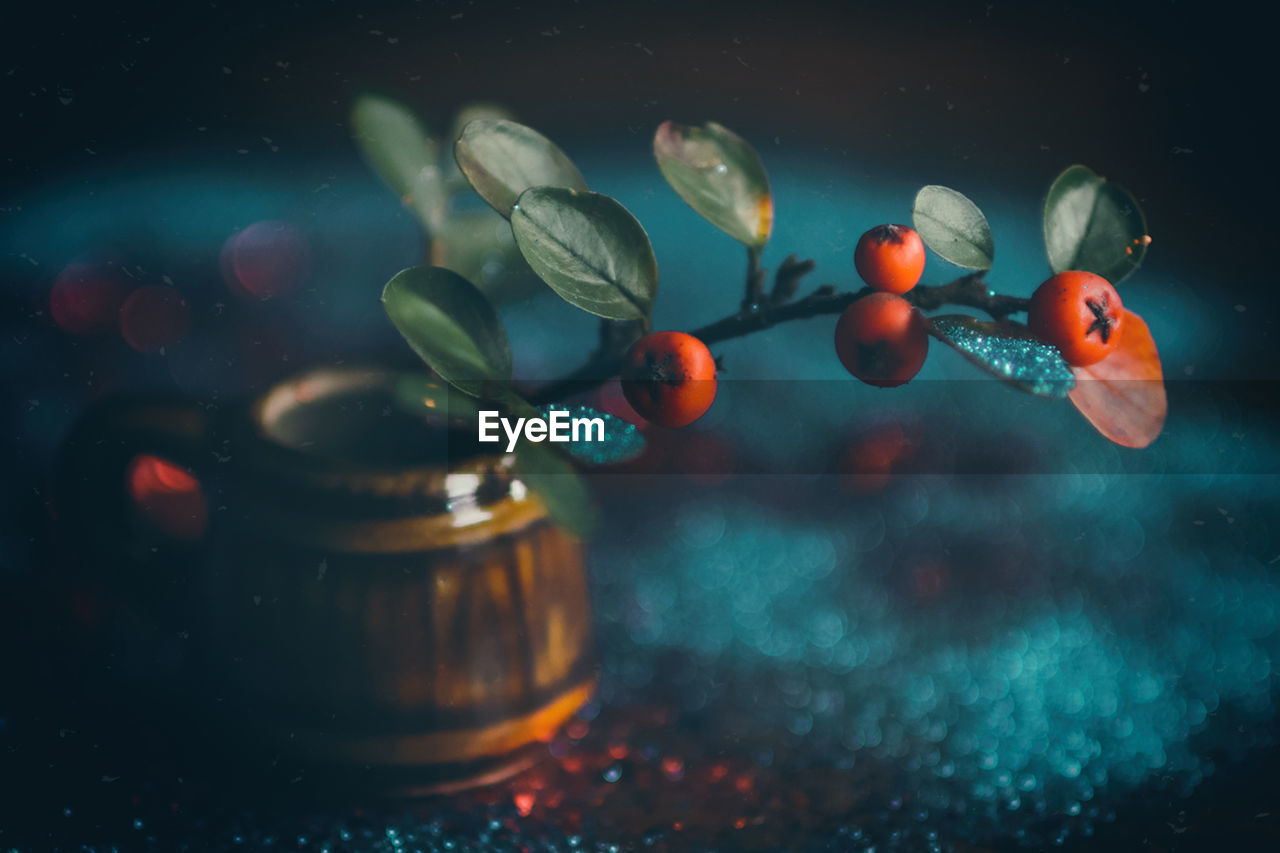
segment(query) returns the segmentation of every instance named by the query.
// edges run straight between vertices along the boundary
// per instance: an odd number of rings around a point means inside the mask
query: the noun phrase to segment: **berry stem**
[[[799,300],[789,301],[803,276],[813,269],[812,261],[797,262],[792,256],[779,269],[774,290],[767,304],[763,302],[763,272],[759,267],[759,252],[748,249],[747,299],[740,311],[688,332],[709,345],[749,335],[781,323],[830,314],[840,314],[853,302],[875,291],[868,287],[855,291],[838,292],[834,285],[823,284]],[[919,285],[902,295],[904,299],[923,311],[934,311],[946,305],[956,305],[979,309],[997,321],[1028,309],[1029,299],[995,293],[986,284],[983,271],[976,271],[938,286]],[[617,374],[624,354],[632,341],[607,347],[603,345],[583,364],[568,374],[537,389],[529,398],[535,406],[555,402],[598,386]]]
[[[740,308],[742,312],[750,312],[758,309],[763,299],[763,285],[765,270],[760,267],[761,247],[747,246],[747,253],[748,262],[745,285],[744,298]]]

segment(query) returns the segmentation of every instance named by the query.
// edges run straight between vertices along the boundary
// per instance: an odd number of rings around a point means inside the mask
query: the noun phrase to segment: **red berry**
[[[189,305],[178,289],[168,286],[151,285],[138,288],[125,300],[120,310],[119,319],[123,337],[132,348],[143,353],[157,352],[180,341],[190,331],[191,315]]]
[[[1028,314],[1029,327],[1036,336],[1057,348],[1067,363],[1076,366],[1085,366],[1099,362],[1111,353],[1118,346],[1124,313],[1121,299],[1112,285],[1097,274],[1080,271],[1065,271],[1052,277],[1039,286],[1031,298]]]
[[[857,271],[866,283],[877,290],[898,294],[906,293],[916,285],[923,274],[926,258],[924,245],[918,233],[912,228],[903,225],[885,224],[871,229],[862,235],[857,244],[854,255],[854,263]]]
[[[716,364],[706,345],[697,338],[682,332],[667,331],[649,334],[633,344],[624,358],[620,373],[623,392],[630,405],[646,420],[667,427],[685,426],[701,417],[711,406],[717,391]]]
[[[50,292],[49,305],[52,318],[64,332],[80,335],[99,331],[116,323],[120,308],[128,294],[127,286],[109,268],[72,264],[59,275]]]
[[[887,293],[875,293],[854,301],[840,317],[835,329],[835,347],[839,359],[850,373],[864,382],[881,387],[894,387],[906,383],[919,372],[927,356],[928,336],[922,315],[902,297]]]

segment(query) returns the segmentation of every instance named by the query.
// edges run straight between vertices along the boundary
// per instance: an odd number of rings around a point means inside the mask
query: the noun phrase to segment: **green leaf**
[[[1055,348],[1034,338],[1023,325],[1007,321],[998,323],[983,321],[964,315],[945,315],[928,319],[928,329],[931,335],[959,352],[968,360],[992,375],[1026,392],[1041,396],[1064,398],[1076,384],[1073,372]]]
[[[546,507],[551,518],[562,527],[579,537],[587,537],[597,523],[597,513],[589,491],[573,465],[550,444],[530,442],[522,438],[516,449],[515,472],[522,481],[536,493]]]
[[[370,165],[416,214],[425,227],[431,228],[438,224],[444,215],[447,198],[438,164],[439,146],[407,108],[387,98],[371,95],[361,95],[354,103],[351,120],[355,131],[355,137]]]
[[[1044,208],[1044,237],[1050,265],[1055,273],[1071,270],[1094,272],[1116,285],[1140,266],[1150,243],[1145,218],[1138,203],[1127,190],[1101,177],[1082,165],[1076,165],[1067,169],[1056,178],[1049,191]]]
[[[514,391],[510,385],[502,385],[489,399],[501,408],[504,417],[518,419],[540,418],[544,415],[541,410],[530,403]]]
[[[988,222],[981,210],[969,199],[958,191],[942,186],[930,185],[922,188],[915,197],[912,214],[914,226],[927,246],[945,260],[955,265],[970,269],[986,270],[991,268],[994,257],[994,243]]]
[[[484,102],[466,104],[455,114],[451,121],[449,134],[446,138],[450,154],[441,165],[445,183],[449,187],[465,187],[470,189],[470,184],[459,168],[453,150],[457,140],[469,122],[481,119],[497,119],[514,120],[514,115],[501,105]]]
[[[442,426],[453,428],[474,428],[478,421],[479,407],[475,398],[464,395],[453,387],[428,374],[405,373],[396,377],[392,391],[394,400],[398,408],[411,415],[424,417]]]
[[[510,381],[512,368],[511,355],[505,331],[493,308],[481,292],[454,271],[436,267],[417,267],[402,271],[390,280],[383,291],[382,300],[389,317],[417,354],[443,379],[467,394],[482,396],[490,392],[485,383]]]
[[[516,122],[504,119],[481,118],[468,123],[456,141],[454,151],[458,166],[480,196],[503,216],[509,218],[519,196],[530,187],[553,186],[586,190],[586,183],[579,172],[562,150],[535,130]]]
[[[759,156],[749,143],[722,125],[711,121],[701,127],[681,125],[668,121],[660,125],[654,136],[654,152],[661,173],[680,197],[705,219],[748,247],[760,248],[766,244],[771,234],[773,218],[773,201],[767,175]]]
[[[656,295],[658,280],[657,266],[649,238],[637,220],[617,201],[601,194],[556,187],[539,187],[524,191],[511,215],[511,225],[520,251],[535,273],[566,301],[590,313],[613,320],[641,319],[649,315]]]
[[[430,264],[453,270],[475,284],[495,305],[542,290],[542,285],[532,273],[516,246],[509,222],[488,207],[452,212],[432,234]]]
[[[514,115],[505,107],[499,104],[484,102],[475,102],[464,105],[452,118],[449,139],[454,143],[461,136],[467,125],[474,121],[483,120],[497,121],[496,120],[514,121]]]

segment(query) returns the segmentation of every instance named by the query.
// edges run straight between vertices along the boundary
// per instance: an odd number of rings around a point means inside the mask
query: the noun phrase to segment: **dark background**
[[[60,172],[98,161],[156,160],[188,149],[233,152],[267,137],[284,150],[348,152],[347,108],[354,93],[372,88],[404,99],[428,115],[441,115],[477,97],[515,105],[552,135],[564,129],[646,137],[652,124],[671,115],[694,122],[711,115],[752,135],[799,137],[818,147],[854,151],[868,170],[906,164],[945,180],[974,175],[1020,187],[1072,160],[1124,178],[1149,210],[1153,232],[1180,251],[1213,258],[1226,287],[1244,287],[1256,275],[1266,224],[1262,187],[1273,78],[1262,21],[1199,4],[1172,2],[1013,3],[960,1],[936,3],[639,3],[212,3],[147,7],[34,4],[5,27],[1,89],[7,128],[0,143],[10,204]]]
[[[906,170],[952,186],[977,183],[1023,192],[1046,184],[1067,163],[1080,162],[1123,181],[1143,203],[1162,258],[1175,258],[1225,302],[1253,309],[1242,331],[1237,370],[1271,377],[1269,309],[1276,298],[1264,270],[1271,215],[1266,164],[1273,70],[1262,22],[1200,4],[1176,2],[708,3],[530,3],[220,3],[130,7],[51,4],[29,6],[5,27],[0,89],[7,129],[0,139],[5,171],[1,216],[15,215],[50,178],[88,166],[153,164],[195,153],[211,168],[286,153],[351,155],[347,113],[353,95],[374,89],[404,100],[426,116],[443,116],[475,98],[519,105],[522,118],[549,133],[633,141],[642,150],[654,125],[667,118],[696,123],[712,116],[751,137],[845,153],[856,171]],[[288,159],[274,158],[269,168],[288,169]]]

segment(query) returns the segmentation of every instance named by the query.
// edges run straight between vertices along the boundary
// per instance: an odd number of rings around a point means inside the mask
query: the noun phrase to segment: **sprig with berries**
[[[433,265],[406,269],[387,282],[382,301],[392,322],[432,371],[454,390],[430,383],[413,391],[414,403],[466,417],[478,400],[516,416],[536,415],[616,376],[636,413],[662,427],[682,427],[700,418],[715,402],[718,364],[708,347],[793,320],[833,314],[835,355],[852,375],[871,385],[890,388],[910,381],[925,363],[931,338],[955,350],[983,371],[1029,394],[1068,398],[1100,433],[1123,447],[1145,448],[1162,432],[1167,406],[1159,355],[1145,321],[1125,307],[1115,287],[1140,267],[1150,243],[1143,214],[1131,193],[1077,164],[1056,177],[1046,197],[1042,226],[1051,274],[1029,299],[998,293],[985,281],[994,259],[994,241],[985,215],[967,196],[944,186],[925,186],[915,195],[910,225],[873,226],[857,242],[853,263],[865,286],[846,292],[826,283],[800,293],[815,264],[790,255],[769,281],[760,259],[773,229],[774,201],[763,162],[749,143],[718,123],[690,127],[666,121],[655,132],[653,147],[659,170],[676,193],[705,219],[746,247],[744,296],[731,314],[689,331],[653,331],[649,323],[658,288],[658,268],[648,235],[633,215],[615,199],[591,191],[568,155],[543,135],[492,110],[471,110],[455,126],[452,159],[439,157],[439,147],[411,114],[391,101],[365,97],[355,107],[356,134],[371,162],[418,215],[432,246]],[[534,389],[516,389],[506,332],[491,301],[509,273],[525,266],[563,300],[600,318],[599,341],[580,367]],[[528,479],[560,521],[579,530],[588,501],[568,459],[545,447],[525,444],[516,452]],[[452,199],[470,187],[510,228],[488,226],[489,243],[466,236],[485,231],[472,212],[454,214]],[[966,272],[945,285],[920,285],[928,250]],[[977,309],[991,319],[939,312],[949,304]]]

